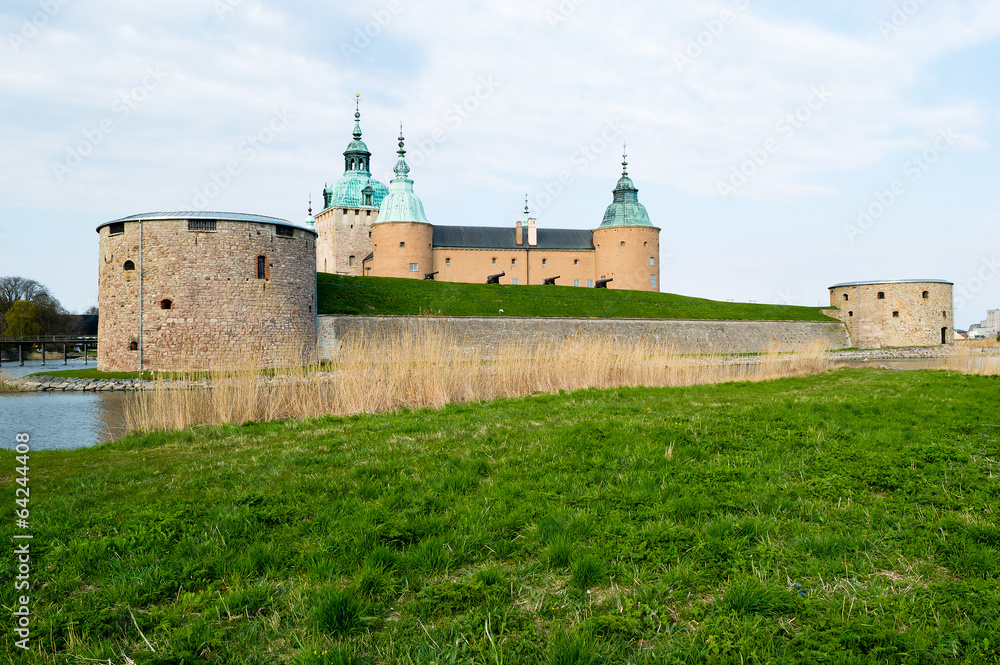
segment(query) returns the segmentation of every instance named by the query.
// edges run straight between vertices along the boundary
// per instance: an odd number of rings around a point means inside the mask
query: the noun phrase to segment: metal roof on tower
[[[627,156],[623,154],[623,173],[613,192],[613,201],[607,208],[600,228],[632,226],[640,226],[653,227],[645,207],[637,200],[637,190],[627,172]]]
[[[386,185],[371,177],[370,166],[371,154],[363,140],[360,124],[359,95],[356,95],[355,125],[352,140],[344,153],[345,163],[345,173],[332,187],[328,186],[324,188],[324,207],[367,208],[377,209],[388,192]]]
[[[413,181],[407,177],[410,170],[405,160],[404,139],[401,126],[399,139],[398,160],[394,170],[397,176],[390,181],[389,192],[383,200],[379,210],[378,218],[372,225],[390,222],[412,222],[429,224],[421,201],[413,191]]]

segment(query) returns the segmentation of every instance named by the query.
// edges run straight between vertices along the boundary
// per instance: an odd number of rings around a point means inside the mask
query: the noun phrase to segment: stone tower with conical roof
[[[345,162],[344,174],[335,184],[323,187],[323,208],[315,217],[315,229],[317,233],[317,271],[359,276],[363,274],[364,259],[372,252],[371,224],[378,218],[380,204],[388,193],[386,185],[371,177],[370,164],[371,154],[363,140],[360,122],[359,95],[356,95],[355,125],[351,141],[343,154]]]
[[[595,252],[595,273],[598,279],[611,279],[607,288],[659,291],[659,237],[660,229],[652,225],[645,207],[638,202],[637,191],[627,171],[627,156],[623,155],[623,173],[613,192],[613,200],[606,210],[603,221],[593,233]]]
[[[394,171],[396,176],[390,181],[389,191],[381,203],[377,220],[372,225],[373,255],[370,274],[375,276],[423,279],[433,273],[433,226],[428,222],[422,203],[413,190],[413,181],[408,176],[410,169],[405,159],[404,138],[400,127],[398,158]]]

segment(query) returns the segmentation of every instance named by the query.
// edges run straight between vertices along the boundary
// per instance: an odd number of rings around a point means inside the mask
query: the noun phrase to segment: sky
[[[0,8],[0,273],[42,281],[71,312],[97,304],[98,223],[138,213],[171,210],[215,210],[273,215],[299,223],[322,206],[322,188],[342,176],[357,94],[374,177],[390,181],[401,122],[416,190],[432,224],[507,226],[522,216],[525,196],[541,228],[596,228],[622,170],[623,145],[639,197],[660,232],[661,291],[722,300],[827,306],[831,284],[862,280],[941,278],[955,283],[956,327],[965,328],[1000,306],[1000,84],[1000,0],[849,0],[821,3],[757,0],[611,2],[607,0],[361,0],[333,3],[237,0],[6,0]]]

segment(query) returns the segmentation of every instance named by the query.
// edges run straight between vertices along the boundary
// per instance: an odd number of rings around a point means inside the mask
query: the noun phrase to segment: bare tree
[[[0,277],[0,334],[7,328],[6,315],[8,311],[15,302],[22,301],[30,302],[35,308],[35,319],[39,325],[43,334],[63,334],[71,331],[76,327],[68,316],[66,311],[55,297],[53,297],[46,287],[36,281],[16,276]]]

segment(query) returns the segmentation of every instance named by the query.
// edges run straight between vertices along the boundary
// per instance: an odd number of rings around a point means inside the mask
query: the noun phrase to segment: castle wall
[[[635,319],[516,318],[512,317],[409,317],[324,315],[319,317],[318,354],[322,361],[337,359],[346,335],[391,330],[401,334],[409,325],[425,324],[442,326],[458,343],[478,345],[487,350],[502,342],[520,339],[528,344],[582,334],[607,335],[623,341],[653,339],[673,346],[676,353],[728,352],[735,353],[762,353],[773,345],[789,349],[818,342],[833,350],[850,347],[850,339],[844,326],[841,322],[765,321],[715,321]]]
[[[847,326],[853,345],[859,348],[874,348],[954,344],[953,299],[952,284],[933,282],[887,282],[882,283],[845,285],[830,289],[831,305],[838,310],[829,314],[842,320]]]
[[[355,276],[363,276],[362,260],[373,250],[371,224],[377,220],[379,209],[337,208],[328,208],[315,215],[317,238],[316,242],[317,260],[317,271],[322,272]],[[350,257],[354,257],[353,264]]]
[[[439,273],[434,277],[438,281],[484,283],[489,275],[505,272],[505,276],[500,279],[500,284],[512,284],[515,278],[519,285],[542,284],[545,277],[561,276],[556,283],[563,286],[572,286],[574,279],[579,280],[579,286],[587,286],[594,278],[594,252],[583,250],[543,250],[526,246],[518,250],[437,248],[433,250],[433,269]]]
[[[607,288],[650,291],[660,291],[659,264],[659,229],[652,227],[608,227],[596,229],[593,233],[593,240],[595,247],[595,273],[598,279],[613,278],[612,282],[608,283]]]
[[[134,371],[139,369],[140,343],[144,370],[206,370],[223,366],[237,354],[254,353],[264,367],[294,364],[315,359],[315,260],[316,254],[315,235],[295,227],[293,238],[277,237],[274,224],[218,220],[215,231],[188,231],[186,220],[125,221],[123,233],[111,235],[109,224],[99,228],[99,371]],[[257,256],[266,256],[266,279],[257,279]],[[124,270],[125,261],[131,261],[135,270]],[[162,308],[169,299],[169,309]]]
[[[433,227],[429,224],[410,222],[384,222],[372,226],[372,235],[374,256],[369,274],[373,276],[423,279],[424,275],[434,270],[433,265],[432,239]],[[416,269],[411,271],[411,264],[416,264]]]

